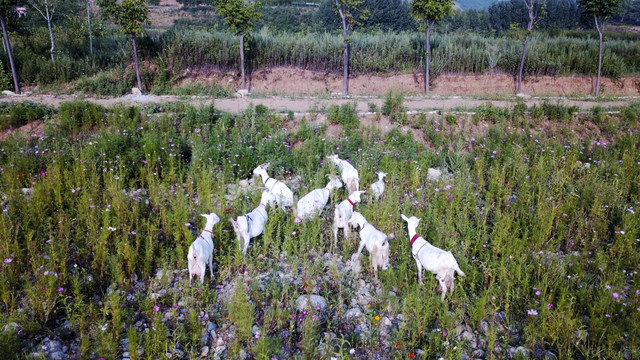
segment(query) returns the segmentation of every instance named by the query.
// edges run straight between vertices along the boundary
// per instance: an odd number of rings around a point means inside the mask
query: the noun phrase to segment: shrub
[[[78,100],[70,102],[65,102],[61,104],[59,110],[61,130],[66,134],[83,129],[95,126],[105,117],[105,110],[102,106],[83,100]]]
[[[389,92],[386,96],[383,105],[381,109],[383,114],[388,116],[391,121],[397,122],[401,124],[405,124],[407,120],[406,110],[403,104],[404,100],[404,95],[400,94],[396,94]]]
[[[327,116],[330,123],[342,125],[345,131],[358,128],[360,124],[360,120],[356,112],[356,105],[354,102],[353,104],[333,105],[329,109],[329,111]]]
[[[0,105],[0,112],[3,116],[0,120],[0,129],[3,130],[13,127],[19,127],[37,120],[47,120],[54,112],[54,110],[44,105],[26,101],[27,102],[13,103],[5,103]]]

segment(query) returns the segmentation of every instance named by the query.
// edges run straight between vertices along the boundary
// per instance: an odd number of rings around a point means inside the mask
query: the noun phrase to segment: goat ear
[[[401,218],[406,221],[410,220],[403,214],[401,214]]]

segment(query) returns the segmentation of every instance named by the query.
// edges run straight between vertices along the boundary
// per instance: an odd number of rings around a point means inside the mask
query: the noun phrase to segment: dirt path
[[[263,105],[276,111],[292,111],[297,114],[325,111],[330,105],[356,102],[358,112],[364,113],[370,110],[370,104],[375,104],[378,109],[382,106],[386,94],[390,92],[405,94],[404,104],[409,111],[470,110],[489,101],[498,106],[511,106],[519,99],[513,95],[513,77],[504,74],[484,75],[439,75],[431,88],[431,94],[428,98],[420,94],[423,84],[421,74],[402,74],[390,76],[363,75],[350,78],[350,98],[337,94],[341,88],[341,77],[335,74],[318,73],[300,69],[280,68],[253,72],[248,82],[251,95],[244,97],[217,99],[201,97],[156,96],[152,95],[136,96],[130,95],[114,98],[95,98],[72,95],[57,95],[33,94],[0,97],[0,102],[15,101],[31,101],[57,107],[63,102],[81,98],[105,106],[110,106],[117,103],[137,105],[172,102],[187,102],[194,105],[208,105],[213,102],[218,109],[233,113],[243,112],[250,105]],[[640,100],[640,77],[626,77],[615,83],[603,78],[603,98],[596,100],[587,96],[593,87],[591,77],[566,76],[562,77],[528,77],[523,84],[523,92],[534,96],[520,97],[528,106],[548,102],[578,107],[585,111],[597,105],[605,107],[620,107]],[[192,74],[182,81],[187,82],[197,82],[206,85],[217,84],[233,88],[238,86],[239,80],[236,74],[212,72]]]
[[[384,104],[384,97],[374,97],[356,96],[348,98],[340,97],[327,98],[323,97],[300,97],[296,98],[279,96],[267,97],[245,97],[218,99],[214,99],[207,97],[183,97],[163,95],[159,96],[149,95],[136,96],[130,95],[114,98],[103,98],[81,97],[70,95],[48,95],[38,94],[36,95],[4,96],[0,98],[0,102],[25,101],[30,101],[56,107],[64,102],[82,99],[108,107],[115,104],[134,105],[174,102],[187,102],[193,105],[209,105],[213,103],[220,110],[233,113],[238,113],[245,110],[250,106],[262,105],[279,112],[285,112],[292,111],[297,114],[326,111],[330,105],[337,104],[356,103],[358,113],[364,113],[370,110],[369,104],[375,104],[378,109]],[[454,96],[455,97],[432,97],[413,96],[405,97],[404,104],[409,111],[436,111],[440,110],[451,111],[459,110],[466,111],[489,102],[497,106],[511,106],[516,103],[516,99],[489,100],[485,99]],[[528,106],[538,105],[545,101],[570,106],[577,106],[583,110],[587,110],[597,105],[605,107],[619,107],[624,106],[634,101],[640,101],[640,97],[630,97],[608,101],[576,100],[559,97],[549,98],[531,98],[522,98]]]

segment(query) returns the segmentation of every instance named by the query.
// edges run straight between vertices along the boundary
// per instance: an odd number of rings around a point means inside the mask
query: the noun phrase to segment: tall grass
[[[286,34],[271,34],[264,31],[253,35],[250,45],[249,65],[254,69],[289,66],[320,71],[339,72],[342,66],[342,40],[339,35],[330,33]],[[493,69],[515,74],[521,55],[521,41],[515,38],[505,37],[490,37],[467,33],[436,34],[432,37],[433,65],[434,72],[483,73]],[[350,71],[355,74],[399,72],[407,72],[422,68],[424,43],[420,33],[390,33],[369,34],[355,33],[350,39],[351,52]],[[190,30],[174,33],[164,38],[162,59],[168,59],[170,68],[176,71],[187,68],[196,69],[216,68],[235,69],[239,65],[238,40],[227,33]],[[543,75],[593,74],[597,64],[592,60],[597,51],[597,40],[563,36],[549,37],[545,34],[534,34],[526,63],[527,74]],[[636,50],[639,45],[638,40],[607,40],[605,44],[604,73],[608,76],[616,78],[625,74],[637,74],[640,70],[640,58]]]
[[[334,353],[364,357],[382,353],[389,357],[415,356],[457,358],[472,351],[468,341],[454,333],[459,326],[470,327],[488,356],[505,357],[508,345],[553,351],[559,358],[640,357],[638,246],[640,223],[637,212],[640,181],[638,128],[639,106],[629,106],[620,116],[597,110],[576,116],[570,108],[546,104],[534,119],[520,105],[513,109],[482,106],[476,118],[407,118],[408,132],[395,127],[385,134],[372,127],[331,138],[324,127],[301,126],[295,133],[285,129],[281,116],[267,109],[249,109],[236,117],[218,112],[215,108],[170,104],[102,109],[76,102],[63,106],[62,118],[47,119],[45,136],[23,139],[13,134],[0,144],[0,190],[2,194],[0,220],[0,327],[16,321],[21,331],[2,330],[0,349],[11,357],[27,355],[28,344],[55,333],[66,319],[84,355],[116,359],[126,350],[138,358],[164,358],[180,349],[186,357],[197,357],[210,318],[225,335],[229,353],[254,357],[320,356],[323,342]],[[326,155],[336,152],[359,168],[362,188],[374,181],[376,170],[390,174],[382,202],[357,204],[359,210],[376,228],[397,234],[391,245],[391,266],[374,286],[368,268],[361,277],[376,291],[358,326],[370,329],[358,336],[353,325],[341,320],[360,288],[357,277],[339,271],[327,250],[331,241],[330,214],[302,224],[283,211],[271,210],[264,234],[253,241],[244,266],[233,235],[224,220],[214,228],[216,275],[202,286],[186,286],[186,252],[201,226],[198,213],[214,211],[223,218],[246,213],[258,202],[259,192],[233,199],[225,197],[227,185],[249,176],[256,163],[271,162],[270,175],[280,178],[300,177],[297,196],[324,185],[335,168],[324,162]],[[430,275],[420,288],[400,212],[422,218],[418,233],[435,245],[452,251],[468,277],[458,279],[455,293],[442,303]],[[326,297],[327,311],[298,312],[294,307],[297,296],[315,293]],[[350,105],[332,110],[336,123],[358,127]],[[347,260],[356,249],[356,242],[344,239],[334,252]],[[440,167],[451,179],[426,181],[428,167]],[[217,297],[227,285],[238,289],[227,300]],[[429,140],[436,123],[441,137],[436,145]],[[391,332],[382,332],[383,317],[392,319]],[[344,192],[334,193],[331,204],[344,198]]]

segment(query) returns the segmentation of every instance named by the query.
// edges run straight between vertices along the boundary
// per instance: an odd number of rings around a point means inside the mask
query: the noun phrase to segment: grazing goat
[[[432,245],[423,238],[417,235],[416,230],[420,220],[415,217],[408,218],[403,214],[401,214],[402,219],[406,221],[407,223],[412,249],[412,254],[418,268],[418,273],[419,283],[423,284],[422,273],[423,266],[427,270],[435,274],[441,288],[442,292],[441,300],[444,300],[448,288],[451,294],[454,289],[455,272],[462,276],[466,276],[460,269],[457,262],[451,252],[440,249]]]
[[[344,200],[335,207],[334,212],[333,232],[334,236],[334,245],[337,245],[337,239],[338,229],[340,228],[344,229],[345,238],[349,238],[350,231],[348,222],[352,216],[353,210],[353,206],[357,203],[361,201],[361,194],[365,193],[365,191],[355,191],[345,200]]]
[[[377,279],[378,268],[385,270],[389,267],[389,256],[390,252],[389,247],[389,240],[394,239],[394,233],[387,235],[377,229],[372,225],[368,223],[362,214],[354,211],[349,221],[350,225],[360,228],[360,242],[357,254],[358,258],[365,247],[370,254],[371,263],[374,273],[375,278]]]
[[[253,170],[253,174],[261,176],[263,182],[265,187],[274,195],[278,206],[284,209],[288,208],[294,204],[294,197],[293,193],[283,182],[273,178],[269,177],[266,171],[270,164],[266,163],[261,165],[260,165]]]
[[[350,163],[345,160],[339,159],[338,155],[334,154],[332,155],[328,155],[327,158],[333,162],[341,171],[341,177],[346,187],[349,194],[359,190],[359,176],[358,172]]]
[[[383,179],[387,174],[383,172],[377,172],[378,177],[378,181],[374,183],[370,186],[370,191],[377,202],[382,195],[385,189],[385,184]]]
[[[329,183],[324,188],[316,189],[307,194],[298,201],[295,213],[296,213],[298,218],[303,219],[310,219],[320,214],[327,203],[330,195],[333,189],[340,188],[343,184],[337,176],[333,175],[327,175],[330,179]]]
[[[237,237],[239,244],[239,248],[242,252],[244,260],[251,239],[256,237],[263,233],[266,223],[268,219],[268,215],[266,210],[267,206],[276,201],[274,194],[267,189],[264,189],[261,197],[260,204],[248,214],[238,216],[235,221],[233,218],[229,218]]]
[[[200,277],[201,284],[203,285],[206,266],[207,262],[209,264],[210,276],[213,277],[212,265],[213,251],[214,247],[212,230],[214,225],[220,221],[219,217],[214,213],[209,214],[200,214],[207,219],[206,221],[205,228],[202,233],[198,236],[190,246],[188,252],[189,285],[193,276],[197,276]]]

